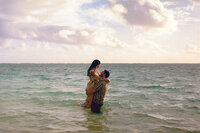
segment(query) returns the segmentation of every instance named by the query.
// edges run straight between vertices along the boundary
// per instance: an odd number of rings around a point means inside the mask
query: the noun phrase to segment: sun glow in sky
[[[89,63],[98,58],[102,63],[200,63],[200,0],[0,0],[0,63]]]

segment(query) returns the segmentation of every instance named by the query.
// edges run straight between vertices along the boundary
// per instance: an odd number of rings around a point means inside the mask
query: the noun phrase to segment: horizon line
[[[149,63],[136,63],[138,62],[132,63],[110,63],[107,62],[103,63],[100,64],[200,64],[200,62],[198,63],[191,63],[185,62],[177,63],[173,62],[169,63],[153,63],[155,62]],[[1,63],[0,61],[0,64],[92,64],[90,63]]]

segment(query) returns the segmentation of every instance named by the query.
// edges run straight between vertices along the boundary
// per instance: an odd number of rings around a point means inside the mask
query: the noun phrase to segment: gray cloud
[[[21,23],[18,24],[12,23],[12,21],[1,19],[0,20],[0,27],[2,27],[0,31],[0,38],[5,39],[9,39],[28,40],[32,40],[48,42],[57,43],[72,44],[76,45],[86,44],[90,43],[90,41],[94,32],[94,31],[87,29],[78,29],[66,26],[47,25],[43,26],[35,24],[31,24]],[[73,34],[68,34],[64,32],[73,32]],[[64,31],[63,34],[59,34],[63,31]]]
[[[88,29],[76,29],[71,27],[65,26],[56,26],[48,25],[50,26],[45,26],[39,27],[37,28],[35,33],[39,36],[34,38],[33,39],[41,41],[45,41],[59,43],[72,44],[77,45],[86,44],[90,43],[90,40],[92,36],[93,33],[94,32]],[[85,35],[81,32],[85,32],[89,34],[87,35]],[[67,34],[67,32],[71,32],[74,34]],[[62,33],[64,34],[61,34]]]
[[[9,17],[18,16],[30,14],[31,9],[35,6],[36,6],[36,4],[37,2],[34,3],[30,1],[26,0],[0,0],[0,15],[8,15]]]
[[[12,19],[4,19],[0,18],[0,28],[1,26],[0,33],[0,38],[3,39],[12,39],[10,38],[15,39],[22,39],[22,33],[24,32],[20,31],[20,28],[19,30],[18,25],[14,23]]]
[[[112,8],[117,5],[122,5],[127,11],[128,12],[121,13],[122,17],[123,17],[127,24],[134,26],[138,26],[153,27],[163,27],[172,19],[173,15],[171,11],[165,8],[164,7],[162,3],[158,0],[157,0],[153,2],[146,0],[116,0],[116,2],[111,2],[111,8]]]
[[[8,15],[17,14],[19,10],[18,11],[16,7],[18,7],[18,6],[17,2],[18,4],[18,0],[0,0],[1,5],[0,6],[0,14],[4,14]]]

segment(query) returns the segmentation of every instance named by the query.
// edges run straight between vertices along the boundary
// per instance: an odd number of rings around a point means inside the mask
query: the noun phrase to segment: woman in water
[[[96,59],[96,60],[93,61],[87,72],[87,76],[88,76],[90,80],[87,85],[86,90],[86,91],[91,89],[94,88],[95,83],[99,80],[99,71],[97,70],[99,67],[101,63],[100,61]],[[93,95],[87,95],[86,102],[80,105],[86,107],[90,107],[93,99]]]

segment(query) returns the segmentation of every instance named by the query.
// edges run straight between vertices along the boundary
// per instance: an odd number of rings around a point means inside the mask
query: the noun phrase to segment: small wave
[[[150,88],[154,89],[159,88],[166,88],[159,85],[147,85],[145,86],[139,86],[136,88],[148,88],[146,89]]]
[[[105,103],[109,106],[121,108],[123,108],[123,104],[117,101],[111,101],[107,103]]]
[[[172,117],[167,117],[157,114],[152,114],[138,113],[134,113],[134,116],[139,117],[147,117],[160,120],[165,120],[163,121],[170,120],[178,120]]]
[[[120,93],[122,93],[118,90],[114,90],[112,89],[108,91],[113,94]]]
[[[65,100],[59,98],[57,99],[50,97],[46,98],[48,97],[42,98],[35,97],[27,100],[29,101],[37,105],[37,106],[48,107],[54,107],[61,106],[59,107],[69,106],[73,106],[77,105],[80,101],[80,100],[72,98],[68,98],[64,99]]]
[[[50,80],[52,78],[49,78],[44,75],[32,75],[32,77],[41,78],[39,79],[43,81],[46,80]]]
[[[61,103],[66,105],[69,106],[73,106],[78,104],[80,102],[77,100],[64,100],[60,102],[63,102]]]
[[[45,75],[41,75],[37,74],[39,75],[32,75],[32,77],[40,77]]]
[[[186,99],[190,102],[195,103],[199,103],[200,101],[200,99],[196,99],[192,98],[194,99]]]
[[[46,105],[46,100],[45,100],[41,98],[35,97],[33,97],[27,100],[38,105],[42,105],[40,106]]]
[[[29,116],[42,117],[45,115],[48,115],[50,111],[46,112],[42,111],[44,112],[40,111],[36,110],[38,111],[32,112],[25,112],[25,114]]]
[[[159,85],[146,85],[142,86],[142,85],[135,88],[146,89],[160,89],[171,90],[175,90],[179,88],[174,87],[167,87]]]
[[[198,112],[199,108],[198,106],[191,106],[185,105],[184,107],[188,109],[195,110],[197,110]]]
[[[198,130],[195,130],[183,128],[170,126],[160,126],[166,130],[168,131],[166,132],[189,132],[187,133],[191,132],[198,133],[200,132],[200,130],[196,131]]]
[[[34,89],[34,88],[26,86],[27,87],[23,87],[19,89],[25,90],[29,90]]]
[[[148,114],[149,117],[150,115],[150,117],[162,120],[178,120],[172,117],[167,117],[157,114]]]
[[[63,96],[66,97],[64,96],[69,97],[75,97],[80,96],[83,94],[79,92],[69,91],[51,91],[49,92],[43,92],[39,93],[39,95],[44,96],[49,96],[56,97]]]
[[[52,78],[48,78],[44,76],[42,76],[41,75],[40,80],[44,81],[42,80],[50,80]]]

